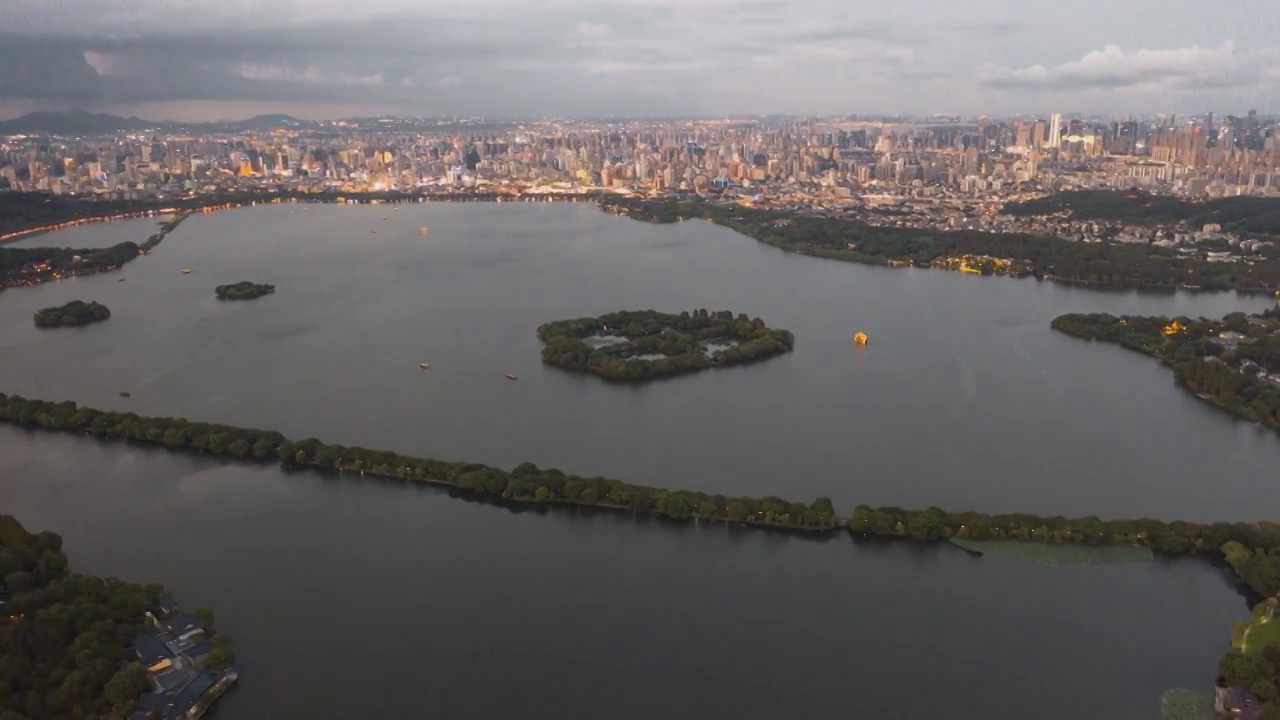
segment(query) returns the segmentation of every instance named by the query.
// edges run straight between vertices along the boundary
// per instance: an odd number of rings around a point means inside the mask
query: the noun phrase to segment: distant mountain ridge
[[[29,113],[20,117],[0,122],[0,135],[15,135],[19,134],[88,135],[150,130],[171,131],[224,132],[306,126],[312,123],[283,114],[262,115],[239,121],[199,122],[151,121],[135,117],[126,118],[107,114],[99,114],[82,111],[56,112],[41,111]]]

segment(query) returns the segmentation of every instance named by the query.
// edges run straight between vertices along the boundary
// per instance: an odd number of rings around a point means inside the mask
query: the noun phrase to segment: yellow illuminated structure
[[[866,334],[861,332],[859,332],[854,335],[854,342],[859,345],[865,346],[868,342],[868,338]]]

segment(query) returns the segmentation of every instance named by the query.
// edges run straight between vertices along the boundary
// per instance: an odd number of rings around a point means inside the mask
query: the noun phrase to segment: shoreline
[[[1246,415],[1235,406],[1225,403],[1218,398],[1198,391],[1185,382],[1178,379],[1178,369],[1169,359],[1145,350],[1119,341],[1093,337],[1055,327],[1052,321],[1050,325],[1052,330],[1077,340],[1113,346],[1155,360],[1158,365],[1173,371],[1175,384],[1182,392],[1192,396],[1202,403],[1236,420],[1244,422],[1270,432],[1280,433],[1280,427],[1272,427]]]
[[[854,251],[847,257],[829,253],[839,253],[839,250],[829,250],[805,248],[793,252],[804,257],[895,269],[928,270],[941,270],[954,273],[976,275],[985,278],[1006,278],[1020,280],[1031,278],[1041,282],[1049,282],[1099,292],[1125,293],[1130,292],[1170,295],[1185,293],[1194,295],[1233,294],[1246,297],[1280,297],[1280,290],[1256,288],[1208,288],[1162,283],[1140,284],[1113,284],[1059,277],[1049,273],[994,271],[989,273],[975,272],[952,265],[950,258],[938,258],[923,266],[907,259],[886,259],[867,256],[858,256]],[[787,253],[787,248],[758,238],[739,228],[713,220],[714,223],[765,245]],[[672,224],[653,221],[646,221],[655,224]]]
[[[605,192],[509,194],[505,193],[408,193],[404,194],[319,192],[315,193],[294,191],[289,193],[233,193],[139,202],[153,202],[160,207],[129,212],[94,215],[0,234],[0,246],[29,237],[85,225],[144,218],[177,213],[212,212],[250,207],[262,204],[346,204],[361,205],[384,204],[410,204],[428,202],[596,202]],[[98,202],[103,203],[116,202],[112,200],[86,201],[85,206]]]
[[[1089,280],[1059,277],[1050,271],[1035,268],[1031,261],[994,258],[981,255],[939,256],[926,263],[906,258],[890,258],[863,254],[856,249],[857,243],[850,243],[848,249],[808,242],[784,243],[759,236],[758,227],[721,216],[699,215],[697,210],[688,217],[678,215],[673,218],[645,212],[644,203],[681,202],[680,198],[667,197],[663,198],[617,198],[614,203],[598,202],[602,213],[656,225],[668,225],[686,221],[701,220],[724,227],[757,242],[785,252],[813,258],[892,268],[939,269],[988,277],[1033,278],[1095,290],[1122,292],[1132,291],[1160,293],[1233,293],[1243,296],[1280,296],[1280,288],[1266,287],[1236,287],[1206,288],[1178,283],[1097,283]],[[756,210],[781,219],[774,227],[790,223],[789,217],[810,217],[784,210]],[[1007,270],[997,266],[986,272],[966,267],[967,261],[984,261],[1008,264]],[[744,210],[750,209],[736,204],[711,205],[716,208]],[[920,234],[957,232],[920,228]],[[1074,242],[1043,235],[1040,239],[1066,243]],[[640,205],[639,209],[625,206],[628,201]],[[890,230],[896,229],[867,225],[868,228]],[[1011,235],[1007,233],[985,233],[992,236]],[[840,222],[838,218],[825,218],[833,222]],[[700,198],[693,203],[706,203]]]
[[[11,232],[0,236],[0,246],[19,241],[28,237],[86,225],[106,223],[122,220],[139,219],[166,215],[179,212],[175,209],[161,209],[90,217]]]
[[[592,190],[580,192],[546,193],[502,192],[363,192],[343,193],[339,191],[307,192],[301,191],[217,194],[153,202],[164,207],[151,210],[95,216],[11,232],[0,236],[0,246],[28,237],[86,224],[141,218],[181,211],[206,213],[266,204],[409,204],[431,202],[592,202],[603,213],[640,222],[661,225],[700,218],[682,218],[672,221],[634,215],[606,202],[611,199],[633,199],[610,191]],[[1100,283],[1088,280],[1057,277],[1052,273],[1026,269],[1022,271],[994,270],[990,273],[968,270],[961,266],[964,258],[937,258],[923,265],[909,259],[890,259],[863,255],[851,250],[810,245],[792,252],[808,257],[882,267],[944,270],[987,277],[1033,278],[1091,290],[1168,294],[1182,292],[1197,294],[1234,293],[1241,296],[1280,297],[1280,288],[1211,288],[1164,283]],[[747,226],[712,218],[701,218],[763,244],[788,252],[787,248],[755,236]],[[672,198],[639,198],[641,202],[661,201]]]
[[[886,527],[861,526],[859,531],[854,525],[862,506],[853,515],[841,516],[832,509],[830,524],[819,526],[765,519],[761,516],[734,517],[707,515],[696,509],[686,509],[683,515],[671,514],[654,506],[627,505],[600,498],[592,501],[539,495],[544,486],[530,487],[526,495],[500,498],[480,485],[464,485],[462,475],[492,471],[511,478],[514,472],[480,466],[483,470],[459,469],[457,476],[447,472],[419,475],[406,465],[387,470],[380,470],[343,460],[333,465],[310,457],[301,461],[278,458],[278,452],[293,442],[284,437],[273,447],[269,457],[250,457],[232,452],[188,447],[175,447],[158,438],[132,438],[109,429],[106,436],[97,435],[86,429],[34,425],[19,418],[12,419],[4,415],[3,409],[11,397],[0,394],[0,421],[22,429],[56,431],[95,438],[101,442],[112,441],[146,446],[150,449],[178,450],[216,457],[221,461],[247,461],[258,465],[277,464],[286,472],[307,471],[349,478],[356,477],[423,485],[446,490],[451,497],[501,505],[522,510],[588,511],[618,514],[629,513],[634,519],[687,524],[705,521],[745,530],[761,530],[809,540],[829,540],[846,533],[856,541],[948,543],[950,537],[940,534],[950,528],[943,521],[930,519],[926,532],[937,533],[924,538],[912,537],[913,523],[917,518],[928,516],[933,510],[903,511]],[[508,197],[452,195],[418,195],[395,199],[369,199],[354,201],[339,195],[311,198],[270,198],[231,203],[215,202],[198,207],[175,210],[176,215],[144,243],[140,255],[150,251],[185,219],[196,212],[207,213],[266,204],[401,204],[431,202],[576,202],[583,200],[596,203],[598,208],[608,212],[600,198],[583,195],[566,195],[533,199],[512,199]],[[999,538],[1029,544],[1077,544],[1087,546],[1148,548],[1161,555],[1193,558],[1217,564],[1222,558],[1220,547],[1207,541],[1203,547],[1169,551],[1154,547],[1158,539],[1143,530],[1132,532],[1130,542],[1116,541],[1110,528],[1125,523],[1142,524],[1150,521],[1098,521],[1108,528],[1108,540],[1057,540],[1045,537],[1046,533],[1057,534],[1064,527],[1071,526],[1071,521],[1053,517],[1038,517],[1038,527],[1023,526],[1016,528],[1024,536]],[[1195,294],[1229,292],[1244,296],[1269,295],[1270,291],[1259,290],[1187,288],[1163,285],[1138,286],[1097,284],[1037,274],[1032,277],[1098,290],[1118,292],[1156,292],[1167,294],[1183,291]],[[22,231],[0,238],[0,245],[26,237],[84,224],[155,216],[160,213],[148,211],[140,213],[81,219],[73,222]],[[859,259],[856,252],[833,249],[831,254],[797,253],[819,258],[890,267],[902,266],[903,262]],[[1178,382],[1183,391],[1196,395],[1198,399],[1238,418],[1261,424]],[[961,267],[935,262],[928,265],[906,263],[907,267],[967,272]],[[715,221],[728,229],[786,252],[786,248],[770,243],[729,224]],[[1251,592],[1261,594],[1240,572],[1232,568],[1230,574]],[[1163,358],[1117,342],[1111,342],[1154,358],[1165,366],[1174,367]],[[1025,278],[1029,273],[998,272],[968,273]],[[209,426],[236,435],[252,431],[218,425]],[[133,415],[125,412],[102,413],[76,406],[74,411],[117,416]],[[169,423],[169,418],[138,418],[135,414],[133,422]],[[703,493],[687,490],[660,490],[648,488],[672,495],[688,493],[701,497]],[[463,465],[432,460],[424,460],[444,466]],[[564,372],[582,372],[549,363]],[[1210,527],[1209,523],[1187,523],[1200,528]],[[1250,549],[1265,549],[1263,544],[1249,544]],[[986,515],[987,519],[1013,516],[1009,515]],[[45,411],[52,414],[56,406],[51,404]],[[728,510],[722,501],[717,512]],[[1059,330],[1078,339],[1090,339]],[[36,282],[46,282],[59,278],[47,278]],[[736,499],[713,496],[731,502]],[[1198,531],[1205,537],[1212,537],[1205,531]],[[1176,520],[1163,525],[1178,525]],[[939,511],[945,518],[953,515]],[[110,270],[95,270],[92,274]]]
[[[95,249],[86,258],[91,261],[111,253],[119,256],[121,248],[132,245],[137,251],[128,250],[128,255],[116,258],[116,264],[106,266],[92,265],[78,271],[74,264],[84,261],[74,257],[71,259],[72,265],[69,272],[62,274],[49,268],[47,262],[41,273],[16,284],[10,284],[11,280],[7,278],[0,285],[0,291],[40,285],[46,283],[116,271],[141,256],[150,254],[168,235],[193,214],[194,210],[178,210],[142,243],[127,241],[108,247]],[[64,253],[72,248],[55,248]],[[24,252],[24,249],[18,249],[14,252]],[[21,274],[25,268],[17,271]]]

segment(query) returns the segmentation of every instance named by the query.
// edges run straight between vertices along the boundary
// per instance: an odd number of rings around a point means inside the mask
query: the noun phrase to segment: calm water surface
[[[1052,316],[1073,311],[1217,315],[1266,303],[1229,296],[1107,294],[1028,280],[994,279],[936,271],[875,268],[789,255],[705,222],[656,226],[608,216],[588,204],[432,204],[402,206],[266,206],[191,218],[150,255],[113,274],[5,293],[0,306],[0,390],[103,407],[276,429],[287,435],[511,467],[523,462],[650,484],[802,499],[826,494],[845,512],[859,502],[1004,511],[1250,521],[1280,505],[1280,484],[1273,482],[1280,446],[1275,435],[1223,415],[1173,388],[1172,374],[1142,355],[1064,337],[1047,328]],[[796,352],[768,362],[628,389],[540,365],[536,326],[549,320],[644,307],[675,311],[699,306],[745,312],[796,333]],[[114,312],[110,322],[74,331],[40,332],[29,319],[36,309],[76,298],[105,302]],[[154,220],[81,227],[23,244],[102,244],[140,237]],[[212,286],[244,279],[277,284],[277,294],[249,303],[218,302]],[[870,334],[871,346],[859,351],[850,339],[857,330]]]
[[[34,528],[57,528],[77,569],[165,583],[189,606],[208,605],[236,641],[242,684],[215,712],[220,720],[398,718],[706,718],[710,717],[1031,718],[1038,720],[1155,720],[1160,692],[1175,684],[1207,690],[1233,621],[1247,616],[1247,606],[1213,567],[1192,561],[1084,568],[1052,568],[996,557],[974,558],[952,548],[855,544],[847,538],[820,542],[712,527],[672,526],[611,516],[521,513],[452,499],[440,491],[299,474],[57,435],[32,434],[0,427],[0,506]]]
[[[268,206],[190,218],[152,254],[115,273],[0,294],[0,391],[121,410],[254,426],[354,445],[509,466],[525,461],[656,485],[811,499],[826,494],[846,513],[857,503],[1207,520],[1275,517],[1280,444],[1274,436],[1209,409],[1174,388],[1170,373],[1143,356],[1051,333],[1049,319],[1070,311],[1216,316],[1265,302],[1217,296],[1102,293],[1042,283],[928,271],[879,269],[788,255],[707,223],[654,226],[611,217],[587,205],[431,204],[392,207]],[[1189,562],[1057,570],[934,548],[884,547],[638,524],[621,518],[523,514],[453,500],[435,491],[338,481],[6,429],[0,432],[0,508],[34,527],[61,531],[78,569],[166,583],[188,603],[212,606],[238,642],[245,685],[218,713],[220,717],[517,717],[553,707],[564,717],[743,716],[836,712],[868,717],[1153,718],[1158,692],[1175,684],[1205,688],[1243,603],[1215,569]],[[627,389],[542,367],[534,328],[547,320],[644,307],[673,311],[703,307],[746,312],[797,334],[796,352],[764,363]],[[105,302],[114,314],[107,324],[43,333],[31,325],[34,310],[76,298]],[[87,247],[146,237],[154,219],[80,227],[20,244]],[[277,294],[246,303],[218,303],[212,286],[244,279],[277,284]],[[870,348],[852,346],[855,331],[870,334]]]

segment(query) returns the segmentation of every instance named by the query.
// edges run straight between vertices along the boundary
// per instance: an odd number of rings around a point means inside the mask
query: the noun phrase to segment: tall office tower
[[[1032,147],[1031,138],[1031,127],[1024,124],[1018,126],[1016,132],[1015,146],[1024,148],[1028,147]]]
[[[1037,148],[1042,147],[1046,140],[1046,125],[1045,121],[1039,120],[1033,125],[1032,140],[1032,145],[1030,146]]]
[[[1054,148],[1058,148],[1061,144],[1061,127],[1062,119],[1060,114],[1055,113],[1051,115],[1049,127],[1049,137],[1045,147]]]

